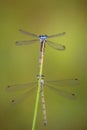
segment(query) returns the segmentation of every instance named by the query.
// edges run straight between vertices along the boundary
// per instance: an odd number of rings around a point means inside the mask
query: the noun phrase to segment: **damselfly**
[[[47,123],[46,113],[46,109],[44,97],[44,86],[48,87],[55,91],[59,94],[65,97],[71,98],[71,99],[75,98],[76,95],[73,93],[72,93],[58,89],[57,85],[58,86],[70,86],[74,85],[73,86],[78,84],[79,82],[79,80],[77,78],[73,79],[57,80],[50,81],[44,80],[43,69],[44,50],[46,45],[46,43],[51,47],[57,50],[65,50],[65,46],[48,40],[49,38],[53,38],[65,35],[67,33],[63,32],[58,34],[50,35],[39,35],[27,32],[21,29],[19,31],[24,34],[30,36],[34,37],[37,39],[27,41],[23,40],[25,41],[16,41],[16,44],[17,46],[26,45],[32,44],[37,42],[40,41],[40,49],[39,66],[39,71],[37,77],[37,81],[38,82],[33,82],[22,84],[9,85],[7,86],[7,90],[11,91],[11,90],[13,91],[14,89],[14,91],[21,88],[22,89],[26,88],[26,91],[22,96],[15,99],[13,99],[12,98],[11,103],[15,104],[18,103],[24,99],[29,95],[30,91],[31,91],[35,88],[36,84],[37,83],[37,93],[35,107],[33,122],[32,126],[32,130],[35,130],[36,120],[38,107],[39,97],[39,96],[41,92],[42,108],[44,119],[44,125],[48,124]],[[29,89],[31,86],[31,90],[30,88],[29,91],[28,92],[28,87]]]

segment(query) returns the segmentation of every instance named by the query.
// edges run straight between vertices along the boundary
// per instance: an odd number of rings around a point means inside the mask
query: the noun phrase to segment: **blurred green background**
[[[39,103],[38,115],[36,125],[36,130],[87,130],[87,37],[87,4],[86,0],[38,0],[34,1],[26,0],[1,0],[0,3],[0,130],[31,130],[32,126],[34,108],[36,95],[36,91],[30,92],[28,98],[27,95],[23,97],[23,101],[16,103],[18,104],[12,105],[10,102],[11,99],[18,96],[20,94],[21,96],[24,91],[9,92],[6,90],[6,86],[9,85],[34,81],[37,81],[35,76],[38,72],[38,68],[39,48],[40,44],[39,43],[27,46],[19,46],[19,47],[15,45],[15,41],[20,40],[29,40],[34,38],[21,34],[18,30],[23,29],[30,32],[38,34],[47,34],[49,35],[66,31],[66,35],[62,37],[51,39],[51,41],[57,42],[62,44],[66,46],[66,51],[56,51],[50,47],[46,45],[44,60],[43,72],[45,76],[45,80],[52,80],[72,78],[80,78],[80,85],[73,87],[65,87],[61,89],[71,92],[75,92],[78,97],[74,100],[68,99],[45,87],[45,96],[47,112],[47,117],[48,123],[46,127],[43,126],[43,117],[41,105],[41,100]]]

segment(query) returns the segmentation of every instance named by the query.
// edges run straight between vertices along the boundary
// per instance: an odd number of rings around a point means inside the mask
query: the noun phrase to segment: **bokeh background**
[[[80,84],[74,87],[68,86],[70,87],[64,86],[62,89],[67,91],[76,93],[76,99],[72,100],[59,95],[55,91],[49,90],[51,89],[45,87],[45,96],[47,112],[47,117],[48,123],[46,127],[43,126],[43,116],[41,106],[41,101],[39,102],[38,115],[36,125],[36,130],[54,130],[52,129],[59,130],[87,130],[87,35],[87,4],[86,0],[38,0],[34,1],[26,0],[1,0],[0,3],[0,130],[31,130],[32,126],[34,108],[36,95],[36,91],[31,91],[28,95],[22,96],[22,100],[19,100],[15,105],[11,104],[11,100],[15,98],[19,98],[18,96],[22,94],[25,90],[11,91],[10,92],[6,90],[7,85],[11,85],[21,83],[25,83],[29,82],[36,81],[36,76],[38,72],[38,68],[39,48],[40,44],[38,43],[32,45],[26,46],[21,46],[19,47],[15,45],[15,41],[20,40],[30,40],[34,38],[22,34],[17,30],[22,29],[30,32],[38,34],[46,34],[50,35],[66,31],[66,35],[58,38],[51,39],[52,41],[60,43],[66,46],[66,51],[57,51],[46,45],[44,60],[43,73],[45,76],[45,80],[53,80],[75,78],[79,78]]]

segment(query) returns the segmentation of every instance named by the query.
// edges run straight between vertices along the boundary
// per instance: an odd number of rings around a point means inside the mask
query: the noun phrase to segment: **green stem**
[[[33,122],[32,126],[32,130],[35,130],[36,121],[38,108],[39,99],[40,93],[40,88],[42,76],[42,72],[43,62],[43,53],[44,45],[43,43],[42,50],[40,56],[40,64],[39,73],[38,86],[36,98],[36,100],[34,112]]]

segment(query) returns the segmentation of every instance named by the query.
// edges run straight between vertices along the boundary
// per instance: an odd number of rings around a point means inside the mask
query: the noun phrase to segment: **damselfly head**
[[[39,79],[40,77],[39,73],[38,75],[37,73],[36,78]],[[41,79],[44,79],[45,76],[43,75],[41,75]]]
[[[42,39],[47,39],[49,37],[46,35],[39,35],[39,38]]]

